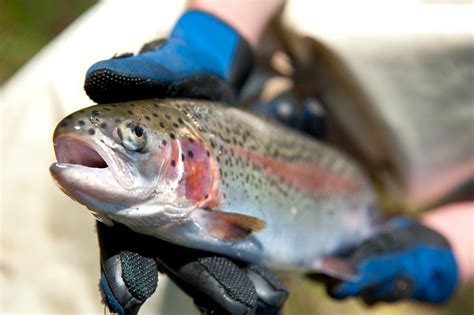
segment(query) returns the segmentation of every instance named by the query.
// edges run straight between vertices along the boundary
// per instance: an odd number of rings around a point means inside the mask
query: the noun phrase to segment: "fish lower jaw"
[[[93,168],[76,164],[58,163],[54,163],[50,168],[50,172],[61,190],[65,192],[68,196],[82,204],[93,211],[103,213],[114,213],[122,209],[131,207],[135,204],[145,203],[151,194],[151,192],[139,188],[131,189],[124,188],[115,180],[113,175],[109,168]]]

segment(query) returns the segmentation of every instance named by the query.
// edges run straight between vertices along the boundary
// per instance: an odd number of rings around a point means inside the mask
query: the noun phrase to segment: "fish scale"
[[[249,262],[263,264],[278,270],[311,272],[321,269],[321,260],[359,242],[377,231],[374,212],[377,207],[376,200],[368,180],[352,160],[325,144],[275,123],[261,119],[235,108],[212,102],[191,100],[146,100],[122,103],[97,105],[72,114],[59,123],[54,136],[58,162],[51,167],[51,172],[58,183],[67,194],[86,206],[106,223],[121,222],[137,232],[154,236],[180,245],[212,251]]]

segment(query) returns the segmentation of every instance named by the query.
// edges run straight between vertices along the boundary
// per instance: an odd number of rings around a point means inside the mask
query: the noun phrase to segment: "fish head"
[[[185,176],[185,168],[182,160],[185,140],[196,136],[194,129],[184,113],[173,107],[141,101],[137,102],[97,105],[78,111],[64,118],[58,125],[53,136],[54,148],[57,160],[50,168],[52,175],[62,190],[73,199],[84,205],[101,218],[120,215],[130,215],[132,209],[138,210],[145,205],[152,206],[155,215],[161,211],[181,213],[195,205],[196,201],[186,198],[182,183]],[[143,210],[132,212],[142,214]]]

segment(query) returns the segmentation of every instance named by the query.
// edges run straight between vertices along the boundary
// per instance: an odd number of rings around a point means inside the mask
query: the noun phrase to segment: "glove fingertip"
[[[339,299],[344,299],[353,296],[357,295],[361,292],[362,288],[360,284],[349,282],[343,282],[339,284],[331,287],[328,287],[328,293],[332,298]]]
[[[106,305],[109,309],[112,312],[117,313],[120,315],[125,315],[125,311],[124,309],[120,304],[113,293],[108,283],[106,276],[104,272],[102,272],[101,277],[99,284],[100,288],[100,291],[102,295],[102,303]]]

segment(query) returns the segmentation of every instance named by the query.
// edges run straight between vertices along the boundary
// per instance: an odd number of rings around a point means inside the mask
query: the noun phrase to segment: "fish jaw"
[[[127,208],[144,202],[152,196],[153,188],[146,185],[137,185],[137,177],[132,165],[119,158],[113,150],[103,142],[96,142],[69,134],[65,134],[55,138],[55,153],[59,162],[51,164],[50,171],[58,186],[70,197],[95,212],[113,213],[121,209]]]

